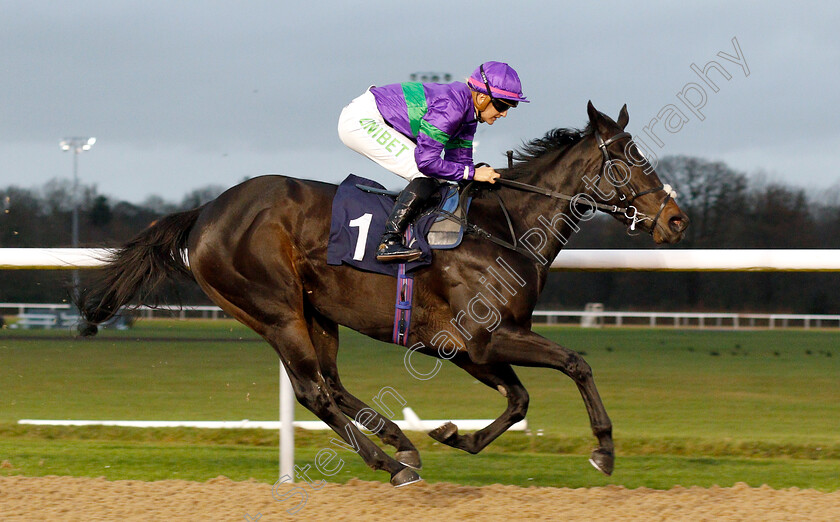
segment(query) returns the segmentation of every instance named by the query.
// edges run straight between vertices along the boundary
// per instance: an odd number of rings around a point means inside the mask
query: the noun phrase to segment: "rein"
[[[594,209],[610,213],[622,213],[626,214],[632,207],[619,207],[616,205],[611,205],[584,199],[579,196],[571,196],[544,188],[508,179],[498,178],[495,182],[502,186],[522,191],[535,193],[554,198],[587,205]]]
[[[652,235],[659,218],[668,202],[676,196],[671,186],[666,184],[639,192],[635,191],[630,184],[626,184],[631,194],[626,207],[620,207],[615,204],[600,203],[591,198],[587,199],[580,194],[572,196],[541,187],[505,178],[499,178],[494,181],[501,186],[525,192],[529,192],[561,200],[568,201],[572,204],[585,204],[594,211],[598,210],[611,214],[620,214],[631,221],[627,231],[630,236],[639,221],[651,221],[650,235]],[[505,248],[516,251],[537,262],[543,263],[534,253],[518,244],[510,216],[500,196],[495,192],[491,192],[497,199],[505,217],[512,241],[507,241],[492,235],[482,228],[468,221],[464,203],[465,197],[460,198],[459,206],[461,211],[459,216],[447,211],[439,211],[440,215],[461,225],[467,233],[486,239]],[[653,218],[640,212],[633,204],[636,199],[642,196],[660,191],[666,191],[666,196]],[[599,184],[605,168],[614,163],[607,148],[611,144],[625,138],[633,138],[629,132],[622,132],[605,140],[601,136],[595,128],[594,135],[604,160],[597,179]],[[464,186],[461,194],[468,194],[475,182],[471,181]],[[512,151],[508,151],[508,168],[512,167]],[[487,165],[481,163],[475,166]],[[620,199],[626,199],[623,194]]]
[[[619,207],[618,205],[601,203],[579,197],[581,195],[571,196],[540,187],[508,179],[498,178],[495,183],[517,190],[531,192],[554,198],[587,205],[594,210],[598,210],[611,214],[621,214],[631,222],[628,228],[628,234],[634,231],[637,223],[643,221],[651,221],[652,225],[649,233],[653,234],[656,224],[667,203],[676,196],[671,186],[663,184],[637,193],[628,183],[626,185],[631,194],[626,207]],[[600,183],[604,170],[614,163],[607,149],[609,145],[622,139],[633,138],[629,132],[622,132],[605,140],[601,136],[597,129],[594,129],[594,135],[604,160],[595,183]],[[660,191],[666,191],[666,196],[653,218],[639,211],[633,204],[636,199],[642,196]],[[508,151],[508,168],[512,168],[512,151]],[[625,199],[625,195],[621,195],[620,199]]]

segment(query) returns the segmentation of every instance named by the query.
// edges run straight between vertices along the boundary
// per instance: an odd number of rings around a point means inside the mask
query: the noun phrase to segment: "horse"
[[[406,356],[416,352],[451,361],[479,381],[499,392],[508,403],[503,413],[484,428],[473,433],[460,433],[456,425],[448,422],[428,434],[438,442],[476,454],[525,416],[530,397],[511,366],[555,368],[572,379],[580,391],[597,443],[589,462],[605,475],[611,475],[615,461],[612,424],[595,385],[592,370],[580,354],[532,332],[532,314],[553,260],[577,226],[597,209],[608,213],[632,230],[648,232],[656,243],[677,243],[683,236],[689,220],[625,130],[630,117],[624,104],[616,121],[595,109],[590,100],[587,106],[588,123],[584,129],[557,129],[522,146],[495,184],[476,182],[469,214],[471,229],[457,249],[436,251],[432,263],[414,274],[414,301]],[[123,306],[148,301],[160,284],[179,274],[193,279],[219,308],[260,334],[276,351],[290,378],[297,400],[333,429],[371,468],[389,473],[391,485],[400,487],[420,480],[421,459],[418,450],[396,424],[354,396],[342,384],[337,366],[339,324],[381,341],[393,342],[395,278],[326,263],[332,203],[336,185],[271,174],[246,180],[203,206],[163,217],[113,253],[76,300],[83,318],[82,335],[91,335]],[[396,450],[393,458],[366,437],[353,420]]]

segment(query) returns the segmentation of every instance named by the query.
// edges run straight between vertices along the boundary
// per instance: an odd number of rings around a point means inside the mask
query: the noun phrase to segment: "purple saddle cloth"
[[[386,195],[366,192],[356,187],[356,184],[378,188],[384,190],[383,186],[374,181],[351,174],[339,185],[333,201],[330,233],[327,254],[327,263],[331,265],[347,264],[361,270],[397,277],[400,264],[396,263],[381,263],[376,260],[375,256],[384,228],[384,224],[394,205],[394,200]],[[432,260],[431,248],[426,240],[426,236],[433,223],[438,216],[434,214],[423,214],[406,232],[407,244],[424,252],[419,259],[406,264],[405,271],[409,272],[423,266],[430,264]]]

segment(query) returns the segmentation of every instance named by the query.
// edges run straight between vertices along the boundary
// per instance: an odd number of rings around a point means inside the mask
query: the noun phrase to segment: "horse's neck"
[[[543,281],[551,263],[574,233],[578,230],[579,216],[570,211],[570,201],[527,192],[518,192],[509,204],[519,238],[526,236],[534,229],[541,229],[546,239],[546,244],[539,253],[548,261],[541,269]],[[542,188],[547,188],[561,194],[572,196],[589,192],[583,176],[593,179],[600,167],[599,159],[587,152],[587,143],[591,138],[587,137],[576,144],[559,159],[550,169],[528,172],[517,180]],[[542,235],[536,231],[532,233],[534,240]]]

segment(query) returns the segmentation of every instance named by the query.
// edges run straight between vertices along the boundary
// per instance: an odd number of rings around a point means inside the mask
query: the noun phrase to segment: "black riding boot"
[[[435,193],[439,186],[439,182],[433,178],[419,177],[410,181],[397,198],[393,209],[385,224],[385,229],[375,258],[381,262],[410,262],[419,258],[422,254],[421,250],[407,247],[403,243],[403,234],[408,226],[422,211],[427,200]]]

